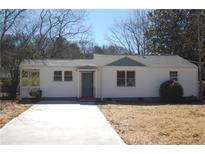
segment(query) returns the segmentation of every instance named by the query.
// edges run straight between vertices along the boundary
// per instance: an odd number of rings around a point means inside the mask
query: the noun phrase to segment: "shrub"
[[[177,82],[176,81],[172,81],[168,80],[170,81],[165,81],[165,82],[161,84],[160,89],[160,96],[161,100],[166,101],[178,101],[182,100],[183,96],[183,89],[181,85]]]
[[[39,90],[32,91],[32,89],[29,93],[29,95],[33,97],[38,100],[42,97],[42,90],[39,89]]]

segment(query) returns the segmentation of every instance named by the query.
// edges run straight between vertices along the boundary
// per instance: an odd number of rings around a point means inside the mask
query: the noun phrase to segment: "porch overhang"
[[[77,69],[96,69],[97,67],[98,66],[90,65],[84,65],[82,66],[78,66]]]
[[[82,97],[82,73],[86,73],[93,72],[93,89],[94,95],[93,95],[96,99],[97,95],[97,77],[98,79],[97,70],[98,72],[97,66],[93,65],[81,65],[83,66],[78,66],[77,69],[76,68],[78,74],[77,85],[78,89],[77,87],[77,97],[80,98]]]
[[[97,67],[98,66],[90,65],[81,65],[83,66],[78,66],[77,69],[79,72],[92,72],[96,71]]]

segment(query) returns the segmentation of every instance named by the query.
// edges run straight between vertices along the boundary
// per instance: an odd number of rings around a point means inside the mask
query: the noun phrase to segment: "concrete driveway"
[[[81,102],[84,104],[78,104],[78,102],[73,102],[73,104],[69,102],[63,102],[61,101],[59,105],[58,102],[55,102],[44,104],[46,102],[40,102],[43,104],[38,104],[34,105],[29,109],[23,113],[19,116],[15,118],[5,125],[0,131],[0,144],[84,144],[124,144],[124,143],[119,136],[110,125],[96,105],[86,102]]]

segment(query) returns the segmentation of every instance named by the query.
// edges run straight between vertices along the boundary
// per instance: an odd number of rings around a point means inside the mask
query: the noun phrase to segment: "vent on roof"
[[[127,57],[125,57],[123,58],[118,60],[111,63],[105,66],[147,66],[141,63],[131,59]]]

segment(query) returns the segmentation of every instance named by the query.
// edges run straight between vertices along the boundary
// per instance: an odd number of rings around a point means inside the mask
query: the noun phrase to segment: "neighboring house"
[[[159,98],[159,90],[161,83],[170,79],[177,80],[182,86],[184,90],[184,97],[197,96],[198,94],[198,70],[197,66],[178,56],[146,56],[144,57],[135,55],[102,55],[94,54],[94,59],[62,60],[25,60],[20,66],[20,72],[21,76],[20,85],[20,98],[29,98],[29,91],[37,89],[42,89],[42,97],[46,99],[63,98],[70,98],[74,99],[79,98],[92,98],[107,99],[114,98],[112,99],[123,98]]]

